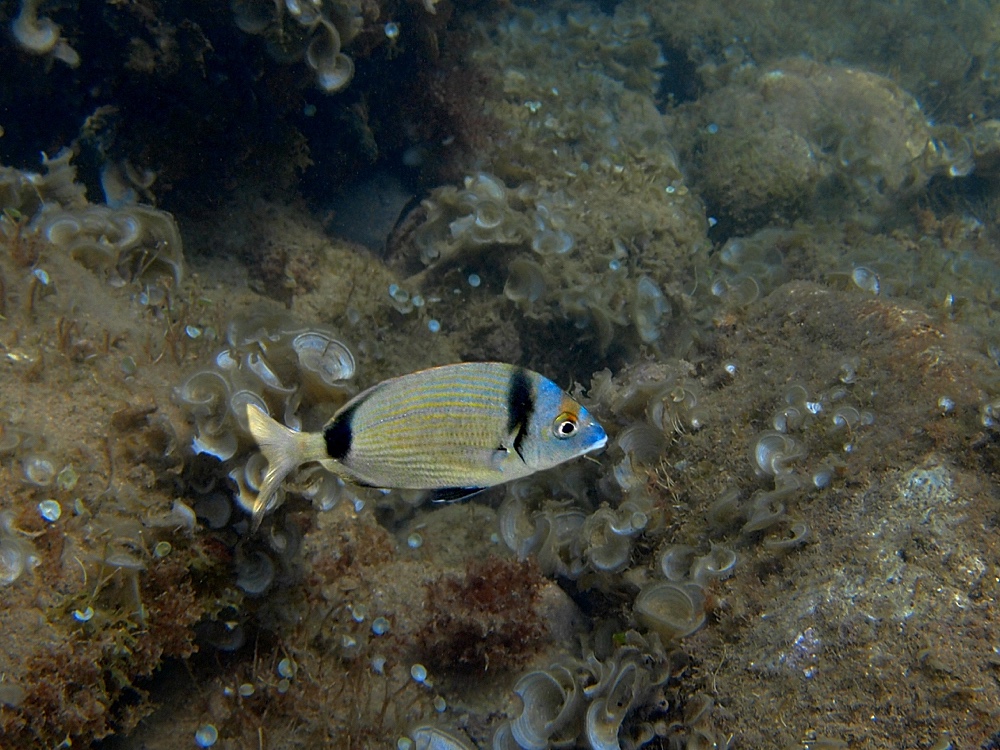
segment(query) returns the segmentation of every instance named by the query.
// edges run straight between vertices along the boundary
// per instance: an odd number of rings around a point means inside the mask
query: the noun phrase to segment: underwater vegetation
[[[0,11],[0,549],[0,744],[20,747],[521,749],[994,747],[1000,729],[998,659],[1000,412],[997,48],[997,13],[990,4],[590,3],[560,0],[542,5],[440,0],[87,4],[54,0],[8,0]],[[510,362],[542,373],[586,407],[609,435],[605,451],[486,491],[463,503],[430,503],[423,491],[359,487],[312,463],[291,471],[256,529],[251,515],[266,465],[246,422],[251,403],[293,429],[315,432],[364,388],[435,365],[476,360]],[[362,232],[383,180],[394,200],[373,232]]]

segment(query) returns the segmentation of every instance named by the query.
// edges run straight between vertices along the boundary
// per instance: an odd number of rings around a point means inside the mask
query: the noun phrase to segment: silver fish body
[[[359,394],[341,408],[319,433],[298,433],[279,424],[254,406],[247,406],[251,432],[269,463],[253,512],[256,523],[272,507],[274,492],[289,472],[304,462],[317,461],[349,481],[379,488],[437,490],[441,497],[458,497],[546,469],[603,447],[608,437],[588,411],[549,379],[535,372],[507,364],[486,362],[445,365],[387,380]]]

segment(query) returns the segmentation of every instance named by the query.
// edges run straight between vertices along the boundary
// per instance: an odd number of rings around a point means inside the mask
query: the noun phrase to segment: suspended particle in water
[[[56,522],[61,516],[62,510],[60,505],[56,500],[48,499],[38,503],[38,509],[43,519],[49,522]]]
[[[206,724],[199,728],[195,734],[195,741],[199,747],[206,748],[213,746],[218,738],[218,732],[215,726],[210,724]]]
[[[66,491],[70,491],[75,488],[78,481],[78,476],[71,466],[66,466],[56,475],[56,484],[59,489]]]
[[[862,266],[858,266],[853,269],[851,276],[853,283],[862,290],[877,296],[880,291],[880,283],[878,275],[869,268]]]
[[[290,679],[295,676],[297,669],[296,664],[290,659],[286,657],[280,661],[277,667],[277,672],[281,677]]]
[[[365,621],[367,614],[367,608],[362,604],[357,605],[349,605],[349,609],[353,620],[359,623]]]

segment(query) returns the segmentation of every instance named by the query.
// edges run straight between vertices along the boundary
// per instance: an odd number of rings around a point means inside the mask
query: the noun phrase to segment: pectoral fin
[[[495,452],[495,463],[500,463],[505,462],[509,454],[514,453],[519,457],[522,462],[526,461],[520,448],[526,432],[524,426],[519,425],[503,439],[502,443]]]

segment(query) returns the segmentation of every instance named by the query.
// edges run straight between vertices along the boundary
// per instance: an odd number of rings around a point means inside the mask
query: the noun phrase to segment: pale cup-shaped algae
[[[653,584],[643,589],[637,597],[634,606],[634,612],[637,619],[648,628],[656,632],[665,640],[681,638],[695,632],[704,622],[705,618],[703,593],[697,584],[685,584],[667,582]]]
[[[239,426],[244,433],[249,434],[249,425],[247,415],[247,407],[252,404],[265,413],[269,411],[267,405],[262,396],[250,390],[245,389],[241,389],[232,394],[228,401],[229,413]]]
[[[629,561],[632,546],[629,536],[615,532],[616,513],[609,508],[601,507],[584,522],[583,537],[587,545],[586,555],[592,566],[597,570],[616,572],[622,569]]]
[[[657,461],[666,445],[666,440],[662,430],[644,422],[639,422],[623,430],[617,437],[615,441],[624,453],[640,464],[651,465]]]
[[[410,730],[410,736],[413,741],[413,750],[473,750],[470,744],[443,729],[429,725],[423,725]]]
[[[48,218],[44,223],[43,234],[50,243],[62,247],[67,247],[81,231],[81,225],[79,219],[67,212],[60,212]]]
[[[810,526],[805,521],[789,521],[787,531],[783,536],[771,537],[765,539],[763,543],[765,548],[772,551],[793,549],[803,545],[807,542],[811,534]]]
[[[632,306],[632,314],[633,322],[641,339],[645,343],[651,343],[659,339],[664,318],[670,313],[670,304],[654,281],[649,276],[642,276],[637,282],[633,295]]]
[[[22,464],[22,468],[25,480],[34,485],[41,487],[47,487],[52,483],[56,475],[55,467],[51,459],[47,456],[40,454],[30,454],[23,459]]]
[[[504,287],[504,294],[510,301],[532,303],[540,299],[545,292],[546,287],[543,269],[537,264],[532,261],[519,258],[511,262],[508,268],[508,277]]]
[[[519,559],[524,559],[532,552],[537,541],[537,526],[533,517],[527,510],[523,499],[511,491],[501,505],[499,512],[499,527],[501,537],[510,550],[514,552]]]
[[[305,60],[312,69],[318,71],[326,66],[330,65],[330,61],[341,52],[341,37],[335,25],[323,19],[317,26],[315,32],[306,49]]]
[[[670,581],[678,582],[686,579],[691,569],[691,565],[695,557],[696,550],[691,546],[683,544],[667,544],[660,553],[660,569],[664,576]]]
[[[285,393],[294,390],[284,385],[275,369],[265,356],[257,352],[248,352],[242,359],[241,366],[243,370],[253,374],[260,382],[265,387],[276,392]]]
[[[745,515],[741,501],[742,497],[738,487],[729,487],[721,493],[719,497],[710,505],[706,513],[706,518],[711,529],[716,532],[722,531],[743,521]]]
[[[189,377],[175,392],[178,399],[191,410],[195,416],[206,416],[221,410],[219,405],[228,403],[230,388],[225,378],[220,374],[211,370],[205,370],[196,373]]]
[[[838,407],[831,416],[832,425],[837,429],[846,428],[849,430],[861,421],[861,411],[850,405]]]
[[[118,236],[111,239],[112,243],[120,252],[131,248],[141,241],[143,228],[139,218],[132,213],[124,213],[113,214],[108,217],[108,223],[117,230]]]
[[[320,3],[312,0],[284,0],[284,4],[290,16],[303,26],[310,26],[317,22],[321,18],[320,11],[322,7]]]
[[[324,19],[318,24],[317,29],[306,50],[306,63],[317,73],[317,82],[321,89],[329,94],[343,89],[353,77],[354,69],[353,61],[341,52],[341,37],[334,24]]]
[[[19,579],[26,567],[26,562],[31,550],[25,543],[12,537],[6,537],[0,536],[0,587],[10,585]]]
[[[491,750],[524,750],[514,739],[511,732],[511,721],[504,721],[497,726],[490,745]]]
[[[614,467],[613,474],[615,481],[625,493],[640,491],[644,488],[648,478],[647,472],[637,470],[633,463],[631,456],[626,454],[622,460]]]
[[[264,593],[273,582],[275,574],[275,567],[269,556],[261,551],[257,550],[245,556],[241,555],[237,563],[237,574],[236,585],[246,593],[252,595],[259,595]]]
[[[212,420],[197,420],[198,432],[192,442],[192,450],[197,454],[202,453],[213,456],[221,461],[227,461],[234,456],[239,444],[235,433],[231,431],[221,432],[212,428],[218,424]]]
[[[343,53],[338,53],[329,64],[317,70],[317,82],[321,89],[328,93],[334,93],[346,87],[353,77],[354,73],[354,64],[352,59]]]
[[[234,22],[241,31],[252,34],[261,34],[276,20],[277,14],[274,0],[231,0],[230,5],[233,16]]]
[[[22,436],[10,427],[0,423],[0,456],[12,455],[15,451],[22,441]]]
[[[743,526],[742,533],[747,534],[765,530],[785,518],[785,506],[781,499],[785,493],[778,491],[765,492],[759,490],[751,499],[747,522]]]
[[[507,200],[507,190],[504,184],[497,178],[485,172],[479,172],[475,176],[465,177],[464,182],[465,188],[480,197],[487,198],[499,203],[505,204]]]
[[[34,54],[43,55],[51,52],[59,40],[60,34],[59,26],[47,18],[38,18],[37,13],[41,0],[22,0],[20,11],[11,26],[12,35],[21,47]]]
[[[549,747],[550,738],[574,719],[579,713],[582,706],[582,698],[572,674],[565,668],[557,665],[546,671],[533,671],[522,676],[515,685],[514,690],[521,698],[523,707],[521,713],[510,722],[510,734],[520,747],[526,750],[544,750]]]
[[[593,750],[620,750],[621,746],[618,737],[622,722],[633,704],[642,682],[642,676],[634,662],[628,662],[621,666],[607,694],[597,698],[592,702],[587,711],[585,725],[585,734],[589,747]]]
[[[478,203],[475,208],[475,225],[483,229],[493,229],[500,226],[504,218],[504,205],[494,200],[483,200]]]
[[[736,566],[737,556],[735,552],[727,547],[713,544],[709,553],[694,560],[691,569],[691,579],[697,583],[705,584],[712,579],[723,579],[731,575]]]
[[[322,332],[316,331],[307,331],[296,336],[292,341],[292,347],[298,358],[300,368],[306,372],[316,374],[325,384],[330,386],[353,377],[355,370],[355,360],[349,349],[341,342]]]
[[[775,412],[772,416],[772,425],[777,432],[785,433],[799,429],[804,425],[805,416],[802,410],[798,406],[790,405],[786,405]]]
[[[565,230],[558,230],[546,229],[536,233],[533,237],[531,244],[532,250],[540,255],[562,255],[568,253],[574,247],[575,243],[573,236]]]
[[[753,447],[753,459],[756,468],[761,475],[770,476],[779,476],[789,472],[788,465],[806,454],[799,443],[789,436],[778,432],[765,432],[759,436]]]

